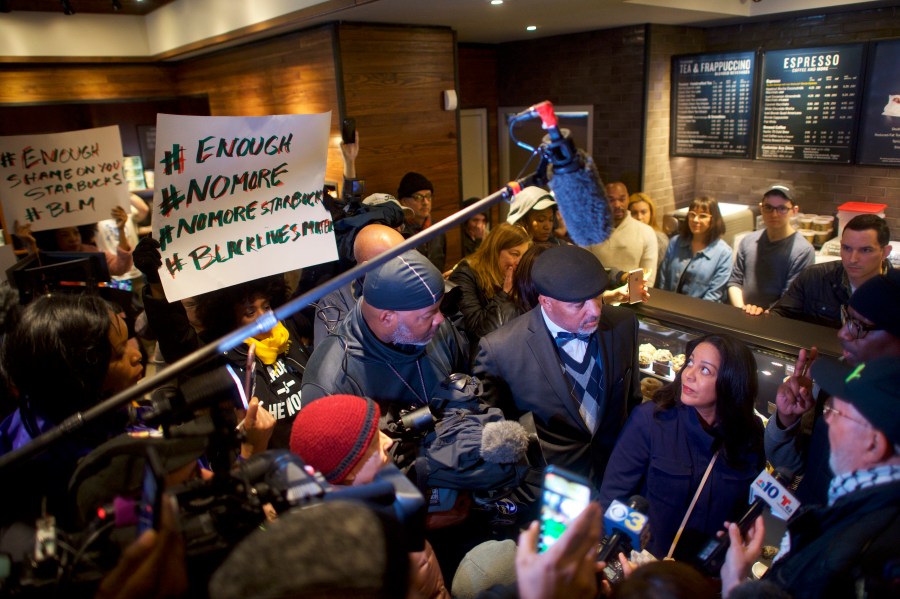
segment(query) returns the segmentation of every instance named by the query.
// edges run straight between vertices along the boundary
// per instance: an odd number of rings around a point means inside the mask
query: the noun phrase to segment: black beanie
[[[403,177],[398,187],[397,198],[402,199],[412,197],[412,194],[422,190],[428,190],[433,193],[434,189],[432,183],[421,174],[414,172],[408,172]]]

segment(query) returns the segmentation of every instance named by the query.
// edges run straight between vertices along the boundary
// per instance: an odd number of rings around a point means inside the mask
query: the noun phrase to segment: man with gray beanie
[[[440,272],[420,253],[412,249],[365,274],[362,296],[334,331],[315,348],[304,373],[302,395],[307,403],[332,394],[353,394],[375,400],[382,412],[380,429],[398,441],[390,449],[391,459],[422,488],[429,487],[430,527],[436,528],[442,512],[460,520],[446,519],[442,525],[460,523],[467,511],[464,491],[508,488],[517,485],[520,471],[518,463],[526,448],[516,455],[492,457],[490,449],[507,448],[519,438],[517,431],[494,444],[488,431],[492,424],[522,428],[516,423],[503,423],[500,410],[487,410],[477,397],[477,391],[461,392],[479,385],[469,376],[468,349],[465,338],[439,311],[445,284]],[[450,526],[443,538],[431,533],[430,538],[448,579],[465,550],[481,539]],[[520,431],[527,446],[527,433]],[[471,538],[472,543],[458,547]]]
[[[436,387],[454,373],[468,371],[466,342],[441,313],[440,306],[444,291],[444,282],[441,273],[419,252],[407,251],[368,273],[365,278],[362,296],[334,331],[316,347],[307,365],[303,380],[302,395],[306,402],[328,395],[350,394],[368,397],[379,403],[383,409],[396,403],[409,407],[419,407],[429,404]]]

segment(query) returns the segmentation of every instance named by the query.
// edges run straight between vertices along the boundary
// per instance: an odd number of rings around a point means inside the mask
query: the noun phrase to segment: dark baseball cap
[[[898,357],[882,357],[860,364],[854,368],[845,363],[826,357],[821,357],[814,362],[811,369],[812,378],[827,392],[853,405],[866,420],[876,429],[882,432],[892,444],[900,444],[900,363]]]
[[[889,269],[886,274],[876,276],[868,280],[859,287],[850,298],[849,305],[861,315],[873,323],[876,328],[887,332],[896,337],[900,338],[900,271],[893,269]]]

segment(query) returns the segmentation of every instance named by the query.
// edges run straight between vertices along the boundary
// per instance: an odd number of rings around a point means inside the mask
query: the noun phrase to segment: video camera
[[[0,558],[0,595],[22,597],[91,596],[101,578],[116,565],[122,551],[137,537],[136,526],[146,504],[160,506],[159,497],[147,502],[146,494],[148,473],[158,482],[150,487],[161,495],[166,469],[148,455],[164,444],[186,440],[186,430],[206,448],[206,453],[216,464],[212,479],[196,477],[164,490],[178,503],[178,517],[185,543],[187,567],[192,588],[201,589],[235,545],[266,522],[269,505],[279,514],[336,499],[357,501],[397,522],[409,551],[421,551],[424,546],[426,503],[418,488],[393,465],[382,469],[371,484],[350,487],[336,487],[327,482],[323,475],[286,450],[268,450],[244,460],[234,460],[240,439],[234,420],[235,392],[231,374],[224,368],[216,368],[169,392],[142,413],[132,415],[139,420],[147,418],[166,431],[167,439],[121,435],[85,457],[112,446],[110,455],[96,458],[90,472],[102,475],[88,491],[105,490],[110,480],[120,481],[114,497],[95,494],[77,506],[86,525],[80,531],[58,525],[51,515],[40,519],[34,529],[24,530],[24,550],[11,550]],[[198,443],[188,444],[193,452],[166,463],[190,465],[202,451]],[[191,411],[201,414],[186,423],[182,422]],[[70,488],[73,497],[83,498],[81,490]],[[2,573],[5,561],[7,575]]]

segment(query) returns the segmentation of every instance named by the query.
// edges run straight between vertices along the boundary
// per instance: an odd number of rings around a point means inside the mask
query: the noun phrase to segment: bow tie
[[[589,342],[592,333],[584,334],[579,334],[566,331],[561,331],[556,334],[555,341],[558,347],[561,347],[570,341],[577,339],[584,342]]]

